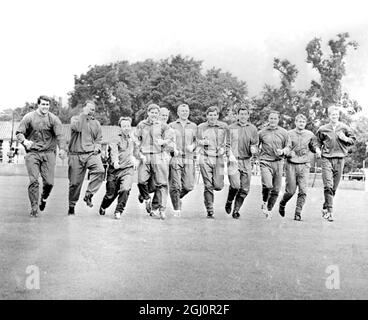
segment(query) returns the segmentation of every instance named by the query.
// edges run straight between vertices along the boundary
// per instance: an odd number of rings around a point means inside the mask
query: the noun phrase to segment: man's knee
[[[249,190],[243,189],[239,189],[238,192],[239,197],[244,198],[248,195]]]

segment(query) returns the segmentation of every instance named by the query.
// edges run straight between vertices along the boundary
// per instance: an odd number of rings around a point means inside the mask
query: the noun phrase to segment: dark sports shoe
[[[75,215],[75,212],[74,207],[69,207],[68,214],[69,215]]]
[[[321,214],[322,212],[322,218],[327,219],[328,213],[327,209],[322,209]]]
[[[301,221],[301,215],[299,213],[295,213],[295,215],[294,220],[297,221]]]
[[[151,199],[147,199],[146,201],[145,199],[145,204],[147,213],[148,213],[150,214],[152,210],[151,201]]]
[[[103,209],[101,206],[99,209],[99,214],[101,215],[105,215],[106,209]]]
[[[92,200],[92,196],[94,195],[90,194],[86,194],[83,200],[85,201],[87,206],[92,207],[93,207]]]
[[[46,200],[45,200],[41,198],[40,204],[39,207],[40,211],[44,211],[46,204]]]
[[[279,207],[279,213],[281,217],[284,217],[285,215],[285,206],[284,206],[280,204]]]
[[[240,217],[240,216],[239,212],[235,211],[234,213],[233,211],[232,217],[235,219],[239,219]]]
[[[209,211],[208,213],[207,211],[207,218],[210,219],[214,219],[214,215],[213,212]]]
[[[227,214],[230,214],[232,209],[232,202],[228,202],[228,200],[225,205],[225,210]]]
[[[36,218],[38,215],[38,210],[36,209],[32,209],[30,213],[30,216]]]
[[[142,203],[143,203],[144,199],[142,195],[140,194],[139,193],[138,198],[139,202]]]

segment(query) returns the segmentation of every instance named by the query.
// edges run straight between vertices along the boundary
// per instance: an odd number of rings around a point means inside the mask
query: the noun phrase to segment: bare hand
[[[66,151],[61,149],[59,152],[59,155],[60,159],[65,160],[67,155]]]
[[[26,150],[28,150],[32,147],[33,143],[32,141],[25,139],[23,142],[23,144]]]

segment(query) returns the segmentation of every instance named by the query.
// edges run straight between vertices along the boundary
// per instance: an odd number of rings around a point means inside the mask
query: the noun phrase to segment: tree
[[[97,110],[97,116],[101,119],[103,124],[117,124],[119,117],[125,115],[133,117],[133,126],[145,117],[146,107],[151,103],[155,103],[170,110],[172,115],[176,115],[176,109],[179,104],[186,103],[191,107],[191,119],[198,123],[205,120],[204,112],[209,106],[214,105],[219,106],[223,118],[234,105],[243,101],[247,92],[246,83],[237,79],[230,74],[214,68],[203,74],[202,69],[202,61],[197,61],[192,58],[177,55],[160,61],[148,60],[131,64],[126,61],[117,62],[109,65],[95,66],[89,69],[87,73],[75,78],[75,88],[70,94],[70,104],[72,108],[82,105],[88,99],[95,99],[98,105]]]
[[[313,105],[311,106],[315,117],[319,119],[327,118],[327,110],[330,105],[335,104],[340,105],[344,108],[348,108],[350,113],[355,113],[361,110],[361,108],[357,102],[350,99],[347,93],[343,93],[341,81],[346,72],[345,67],[345,58],[349,48],[353,48],[355,51],[358,47],[358,43],[354,41],[346,41],[349,37],[349,33],[339,33],[337,36],[338,40],[331,40],[327,43],[332,53],[326,58],[324,55],[321,48],[321,38],[315,38],[309,42],[306,48],[307,54],[307,63],[310,63],[314,69],[318,71],[320,75],[320,82],[313,80],[310,88],[307,92],[308,96],[315,99]]]

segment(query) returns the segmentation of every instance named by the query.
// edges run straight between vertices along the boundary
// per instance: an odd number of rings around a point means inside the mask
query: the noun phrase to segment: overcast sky
[[[314,37],[321,37],[324,44],[340,32],[347,32],[361,45],[357,51],[351,50],[346,61],[347,74],[343,83],[350,95],[361,103],[368,115],[368,5],[359,0],[314,0],[300,1],[280,0],[274,1],[256,0],[252,1],[156,0],[115,1],[111,0],[35,1],[12,0],[0,3],[0,89],[0,110],[22,106],[27,101],[34,101],[41,94],[61,96],[66,99],[67,93],[73,89],[73,75],[86,72],[89,65],[101,64],[121,60],[137,61],[149,58],[160,59],[176,54],[188,55],[203,61],[204,68],[219,67],[246,81],[251,96],[258,94],[265,83],[278,85],[278,74],[272,69],[273,57],[287,58],[298,66],[297,88],[307,88],[311,79],[319,77],[306,62],[305,45]]]

